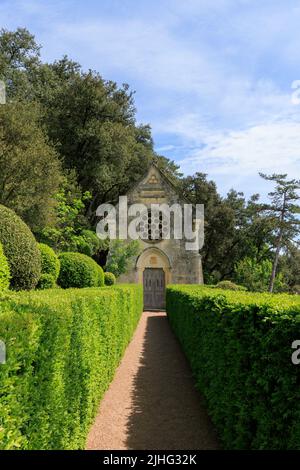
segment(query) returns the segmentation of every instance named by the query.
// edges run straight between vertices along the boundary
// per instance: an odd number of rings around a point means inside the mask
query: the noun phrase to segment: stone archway
[[[146,268],[160,268],[164,270],[165,276],[165,280],[166,284],[170,284],[172,282],[171,269],[171,264],[169,259],[167,255],[163,251],[156,247],[149,247],[142,252],[137,259],[136,264],[136,273],[137,279],[136,279],[138,283],[143,283],[143,273]]]

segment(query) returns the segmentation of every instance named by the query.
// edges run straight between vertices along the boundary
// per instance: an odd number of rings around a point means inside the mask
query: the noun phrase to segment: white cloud
[[[166,145],[156,148],[156,150],[158,153],[163,152],[171,151],[176,149],[176,146],[174,145]]]
[[[256,125],[243,130],[222,132],[216,132],[203,129],[199,133],[199,140],[203,142],[203,147],[194,149],[188,157],[180,162],[182,169],[189,172],[194,171],[202,171],[203,167],[209,170],[209,174],[230,175],[234,177],[253,175],[259,171],[276,172],[286,172],[293,176],[300,175],[300,122],[279,122],[281,121]]]
[[[218,51],[207,42],[191,43],[173,32],[174,23],[166,24],[165,17],[156,23],[145,22],[145,18],[120,20],[115,18],[84,22],[78,25],[62,23],[56,29],[56,34],[64,45],[68,45],[79,52],[88,49],[110,71],[124,71],[129,80],[138,80],[151,96],[150,103],[146,105],[152,116],[151,123],[155,134],[173,134],[177,144],[171,141],[157,148],[160,153],[166,152],[170,156],[178,150],[183,172],[205,171],[227,189],[238,184],[245,189],[252,180],[251,187],[260,185],[255,178],[259,171],[274,172],[300,173],[300,106],[292,106],[290,83],[284,89],[276,83],[276,77],[271,74],[261,78],[240,67],[238,62],[229,60],[222,48]],[[252,57],[248,59],[255,63],[256,57],[277,41],[275,33],[279,18],[277,12],[268,20],[272,38],[267,37],[266,31],[263,27],[263,20],[259,19],[258,36],[263,48],[259,50],[259,42],[254,42],[255,28],[244,21],[245,32],[244,37],[236,16],[232,21],[236,33],[242,40],[238,45],[244,54],[251,51]],[[243,50],[249,40],[251,44],[249,50]],[[224,8],[226,1],[217,6]],[[197,7],[190,2],[190,7]]]
[[[62,22],[55,26],[55,37],[67,49],[76,50],[78,58],[87,65],[85,57],[87,49],[105,73],[122,73],[130,79],[142,81],[144,85],[153,89],[201,94],[208,93],[211,84],[211,93],[214,88],[214,83],[217,76],[223,77],[223,69],[217,62],[210,60],[209,51],[199,45],[196,50],[188,46],[178,37],[174,36],[168,27],[164,22],[149,23],[143,19],[109,19],[105,18],[92,21],[83,21],[79,23]]]

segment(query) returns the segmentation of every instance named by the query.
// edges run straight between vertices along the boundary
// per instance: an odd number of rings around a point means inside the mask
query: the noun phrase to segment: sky
[[[296,0],[52,0],[0,0],[0,26],[11,30],[20,26],[28,28],[36,37],[37,42],[42,45],[42,59],[48,61],[59,59],[65,54],[82,65],[83,69],[97,70],[106,79],[113,80],[120,84],[128,83],[135,92],[138,122],[151,124],[156,151],[177,162],[184,174],[203,172],[216,182],[222,195],[232,188],[249,195],[259,192],[264,198],[273,185],[259,178],[258,173],[288,173],[290,177],[300,179],[300,2]]]

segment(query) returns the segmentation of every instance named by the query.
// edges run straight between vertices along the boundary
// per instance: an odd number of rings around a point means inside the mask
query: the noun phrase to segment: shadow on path
[[[200,395],[196,390],[190,368],[172,331],[165,313],[146,313],[142,315],[147,315],[143,349],[139,367],[133,382],[131,410],[127,421],[126,438],[126,449],[162,450],[213,449],[219,449],[217,438]]]

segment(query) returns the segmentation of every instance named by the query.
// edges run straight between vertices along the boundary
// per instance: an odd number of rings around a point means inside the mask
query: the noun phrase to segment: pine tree
[[[300,180],[293,179],[291,180],[287,180],[287,174],[277,174],[267,175],[260,172],[260,176],[266,180],[274,182],[276,185],[274,190],[268,194],[272,203],[263,205],[263,210],[268,218],[270,218],[274,223],[274,227],[276,234],[274,245],[275,251],[272,267],[272,271],[269,284],[269,292],[273,292],[274,284],[277,271],[278,263],[281,250],[284,246],[288,246],[292,242],[296,240],[300,233],[300,220],[298,214],[300,214],[300,205],[296,203],[300,198],[299,192],[300,188]]]

